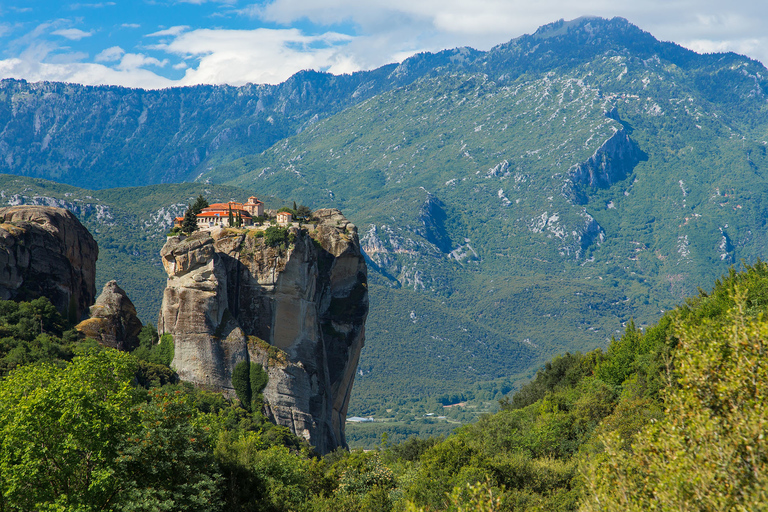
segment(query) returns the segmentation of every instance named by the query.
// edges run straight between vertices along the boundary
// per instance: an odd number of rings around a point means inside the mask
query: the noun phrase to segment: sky
[[[621,16],[662,40],[672,41],[699,52],[735,51],[768,64],[768,0],[479,0],[263,0],[82,0],[0,0],[0,78],[73,82],[90,85],[117,85],[151,89],[202,84],[280,83],[299,70],[312,69],[338,74],[374,68],[402,60],[415,53],[467,46],[484,51],[553,21],[591,15],[606,17]]]

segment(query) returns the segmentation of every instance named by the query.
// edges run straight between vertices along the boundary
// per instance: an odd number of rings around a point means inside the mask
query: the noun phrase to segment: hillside
[[[37,179],[0,175],[0,202],[10,205],[26,204],[62,207],[73,212],[94,237],[99,247],[99,256],[96,265],[96,287],[99,291],[106,282],[115,279],[133,301],[143,322],[156,324],[167,276],[162,266],[159,254],[175,216],[180,216],[199,194],[203,194],[212,201],[242,200],[250,195],[247,191],[227,186],[192,184],[164,185],[94,191]],[[270,206],[276,203],[272,197],[263,196],[263,200]]]
[[[315,208],[338,207],[358,227],[368,260],[371,309],[350,414],[396,415],[426,397],[462,394],[488,403],[510,390],[554,354],[603,346],[631,319],[645,326],[734,265],[765,257],[768,71],[759,63],[734,54],[699,55],[674,44],[662,42],[623,19],[582,18],[571,22],[557,22],[484,52],[464,48],[414,56],[401,64],[341,77],[301,72],[280,86],[202,87],[150,92],[121,89],[3,81],[1,169],[97,188],[196,179],[207,184],[91,191],[5,177],[0,188],[11,203],[19,193],[28,201],[72,206],[102,247],[98,285],[116,276],[146,320],[155,321],[163,278],[156,255],[170,221],[196,195],[207,190],[211,200],[270,195]]]
[[[82,187],[98,189],[191,181],[216,164],[268,148],[279,140],[299,132],[313,123],[383,91],[406,84],[424,73],[422,69],[393,73],[394,64],[371,71],[338,76],[311,71],[301,71],[280,85],[212,86],[206,85],[158,90],[147,90],[110,86],[87,86],[50,82],[31,83],[10,79],[0,81],[0,172],[49,179]]]
[[[733,54],[699,55],[671,43],[663,43],[624,20],[580,19],[570,23],[556,23],[483,53],[455,50],[451,60],[409,85],[376,96],[323,121],[265,151],[216,168],[202,179],[262,190],[311,205],[331,204],[343,209],[360,228],[364,248],[374,271],[372,298],[379,292],[393,301],[372,306],[371,323],[377,325],[376,307],[400,311],[386,320],[395,334],[364,351],[357,387],[360,396],[374,396],[381,383],[407,380],[413,389],[430,378],[480,380],[513,375],[557,353],[603,345],[632,317],[643,326],[734,264],[764,256],[767,157],[766,70],[758,63]],[[392,354],[405,354],[404,361],[428,360],[426,367],[393,369]],[[421,336],[399,337],[409,322],[426,327]],[[475,331],[465,342],[462,332]]]
[[[140,330],[141,346],[131,353],[105,348],[65,330],[67,322],[45,297],[29,302],[0,301],[3,337],[0,343],[0,434],[4,507],[13,510],[41,510],[53,507],[88,510],[163,509],[292,512],[349,511],[582,510],[608,511],[761,510],[768,497],[768,445],[763,441],[768,413],[768,367],[764,364],[768,326],[765,320],[768,264],[761,262],[741,272],[731,272],[642,332],[633,323],[604,350],[565,354],[546,363],[531,382],[501,404],[501,410],[444,438],[415,438],[393,443],[385,432],[370,450],[338,450],[318,458],[302,439],[269,422],[241,386],[236,400],[187,384],[178,384],[169,364],[175,353],[170,338],[152,346],[157,334],[151,327]],[[257,391],[274,378],[256,364],[250,368]]]

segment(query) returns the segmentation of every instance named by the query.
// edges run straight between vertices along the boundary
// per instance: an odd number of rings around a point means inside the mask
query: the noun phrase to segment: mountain
[[[488,380],[521,372],[540,361],[539,356],[602,345],[632,317],[644,325],[743,259],[750,262],[765,254],[766,152],[768,70],[758,63],[734,54],[700,55],[670,43],[660,42],[626,21],[589,18],[553,24],[484,53],[457,50],[413,83],[378,95],[316,124],[263,152],[216,167],[201,179],[262,190],[311,205],[339,206],[360,228],[362,243],[372,271],[370,327],[386,341],[370,344],[363,353],[356,393],[374,400],[407,374],[411,392],[440,388],[439,380]],[[429,363],[397,370],[391,354]],[[432,56],[423,54],[413,61],[428,61]]]
[[[464,48],[414,56],[397,65],[339,77],[313,72],[300,73],[279,86],[205,87],[152,91],[3,81],[0,105],[0,170],[97,188],[198,179],[200,184],[163,188],[57,192],[56,200],[71,203],[99,242],[112,247],[96,272],[102,281],[116,268],[135,284],[121,282],[141,312],[159,308],[159,294],[150,282],[163,276],[156,257],[165,224],[202,190],[234,198],[271,195],[316,208],[337,207],[357,226],[368,262],[370,311],[350,412],[361,416],[408,409],[421,397],[466,393],[484,401],[499,397],[554,354],[603,346],[631,319],[644,326],[739,262],[765,257],[768,156],[768,69],[736,53],[700,55],[672,43],[662,42],[623,19],[584,18],[557,22],[484,52]],[[5,180],[0,185],[6,196],[47,197],[48,182]]]
[[[380,92],[407,84],[426,70],[416,68],[407,73],[391,71],[397,66],[391,65],[371,71],[338,76],[304,70],[280,85],[208,86],[147,90],[108,86],[87,86],[52,82],[28,83],[22,80],[0,80],[0,172],[51,179],[58,182],[96,189],[191,181],[216,163],[266,149],[280,140],[301,131],[321,118],[329,116]]]

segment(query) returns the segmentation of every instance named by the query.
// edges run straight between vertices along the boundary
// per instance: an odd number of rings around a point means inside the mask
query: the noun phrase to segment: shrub
[[[250,363],[247,361],[240,361],[234,368],[232,376],[232,381],[233,387],[244,409],[248,411],[257,411],[261,409],[261,393],[266,386],[268,381],[268,375],[263,369],[262,365],[258,363]]]
[[[250,363],[248,361],[240,361],[233,370],[232,377],[232,385],[244,409],[251,411]]]
[[[667,410],[664,418],[649,425],[638,434],[629,453],[617,432],[604,436],[605,454],[587,461],[585,480],[591,491],[584,510],[753,510],[757,504],[768,502],[768,444],[764,441],[765,426],[768,421],[768,367],[765,363],[765,355],[768,350],[768,324],[761,315],[750,319],[745,291],[737,288],[732,292],[736,303],[722,318],[678,319],[676,331],[680,342],[675,353],[675,372],[678,379],[677,385],[667,387],[663,393]]]
[[[293,242],[293,236],[289,234],[288,229],[275,226],[270,226],[265,231],[264,237],[266,245],[273,247],[281,245],[288,245]]]

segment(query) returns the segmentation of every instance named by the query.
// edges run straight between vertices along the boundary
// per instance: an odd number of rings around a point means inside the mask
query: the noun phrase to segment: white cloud
[[[716,0],[582,0],[578,2],[556,0],[388,0],[267,0],[236,10],[237,0],[163,0],[163,4],[178,10],[195,11],[189,4],[227,5],[199,23],[220,23],[226,26],[233,12],[253,17],[255,27],[265,23],[283,25],[283,29],[255,28],[251,30],[219,29],[172,25],[174,12],[158,30],[144,36],[142,53],[128,53],[120,47],[97,48],[93,63],[73,62],[84,57],[56,44],[51,34],[77,41],[95,33],[69,28],[80,21],[58,19],[42,23],[25,35],[6,44],[6,52],[19,58],[0,61],[0,69],[20,73],[24,68],[35,76],[72,81],[75,76],[90,84],[103,83],[157,87],[203,83],[279,83],[301,69],[316,69],[339,73],[375,68],[387,63],[400,61],[415,53],[464,46],[485,50],[561,18],[571,19],[586,15],[623,16],[661,40],[672,40],[699,52],[736,51],[768,63],[768,36],[763,28],[768,17],[768,3],[751,0],[731,0],[726,4]],[[157,68],[185,70],[182,79],[172,80],[159,76]],[[314,35],[289,26],[298,22]],[[107,5],[115,2],[103,2],[96,4],[77,4],[81,7]],[[123,28],[140,28],[138,24],[125,23]],[[158,27],[148,20],[143,26]],[[355,36],[339,34],[346,30]],[[85,43],[95,43],[95,37]]]
[[[94,60],[97,62],[111,62],[120,60],[125,53],[123,49],[118,46],[114,46],[104,50],[95,56]]]
[[[53,31],[52,34],[61,36],[67,39],[77,41],[90,36],[93,35],[93,32],[86,32],[82,30],[74,28],[70,28],[68,29],[61,29]]]
[[[168,43],[162,43],[151,47],[188,59],[197,59],[197,66],[188,68],[180,84],[185,85],[209,83],[241,85],[249,82],[258,83],[280,83],[296,72],[303,69],[324,69],[334,73],[343,73],[358,69],[352,58],[342,55],[340,50],[352,37],[331,32],[317,36],[305,36],[297,29],[216,30],[201,29],[183,33]]]
[[[68,7],[72,10],[75,10],[87,8],[101,8],[113,6],[117,4],[114,2],[102,2],[98,3],[87,3],[83,4],[79,3],[70,4]]]
[[[32,82],[43,81],[57,81],[90,85],[119,84],[127,87],[146,88],[164,88],[176,85],[173,81],[143,69],[115,69],[99,64],[81,63],[59,64],[53,64],[14,58],[0,61],[0,76],[7,78],[14,78],[25,79]]]
[[[167,29],[164,29],[153,33],[147,34],[147,37],[177,36],[185,31],[191,27],[184,25],[174,26]]]
[[[168,64],[168,59],[161,60],[141,54],[127,53],[120,59],[120,62],[117,68],[122,71],[131,71],[138,70],[146,66],[152,66],[163,67]]]
[[[125,23],[121,24],[121,27],[126,28],[140,28],[141,26],[141,25],[133,23]]]
[[[610,18],[616,16],[624,17],[661,39],[685,43],[690,41],[722,43],[727,50],[751,49],[750,56],[768,64],[768,46],[761,44],[756,47],[752,42],[757,39],[763,42],[768,11],[768,2],[756,2],[749,0],[732,0],[725,4],[718,0],[585,0],[577,2],[558,0],[476,0],[469,2],[462,0],[331,0],[320,2],[316,0],[273,0],[265,4],[253,4],[239,12],[265,21],[283,24],[290,24],[303,19],[322,25],[349,22],[356,26],[361,37],[360,44],[355,44],[356,60],[367,67],[384,64],[381,56],[401,55],[420,50],[434,51],[465,45],[484,50],[524,33],[531,33],[541,26],[559,18],[572,19],[586,15],[595,15]],[[367,45],[365,41],[376,42],[377,48]]]
[[[117,84],[132,87],[157,88],[205,83],[241,85],[247,83],[279,83],[301,69],[322,69],[334,73],[345,73],[360,69],[354,59],[341,51],[353,39],[349,36],[332,32],[314,36],[307,36],[297,29],[216,30],[202,29],[179,33],[168,41],[157,44],[150,48],[177,56],[186,61],[172,67],[177,70],[187,69],[182,79],[174,80],[163,78],[146,67],[167,67],[170,61],[136,53],[127,53],[118,46],[107,48],[95,56],[96,63],[70,62],[53,64],[49,53],[57,48],[47,44],[32,46],[23,58],[0,61],[0,76],[26,79],[32,81],[46,80],[83,83],[88,85]]]
[[[233,5],[237,3],[237,0],[176,0],[176,3],[185,4],[190,4],[201,5],[207,3],[218,3],[228,5]]]
[[[14,28],[11,24],[7,23],[0,23],[0,37],[4,37],[12,32]]]

